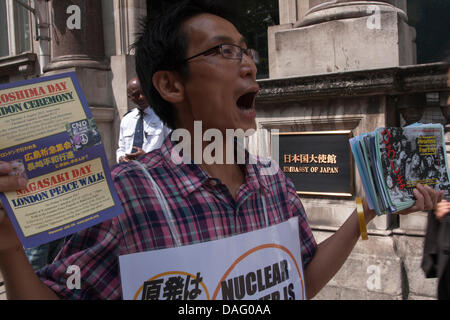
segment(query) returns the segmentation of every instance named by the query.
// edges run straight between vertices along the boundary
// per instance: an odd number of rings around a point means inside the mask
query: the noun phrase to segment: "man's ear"
[[[154,86],[159,93],[163,99],[173,104],[182,102],[184,99],[184,86],[181,80],[180,75],[173,71],[157,71],[153,76],[152,80]]]

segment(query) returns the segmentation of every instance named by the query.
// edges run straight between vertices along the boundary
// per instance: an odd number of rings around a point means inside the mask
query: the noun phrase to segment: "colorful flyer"
[[[300,300],[305,299],[305,289],[299,239],[298,216],[277,225],[223,239],[186,246],[125,255],[119,257],[123,299],[128,300],[254,300],[260,299],[281,300]]]
[[[75,73],[66,73],[8,84],[0,86],[0,160],[11,162],[14,169],[13,174],[25,176],[28,180],[27,188],[13,192],[0,193],[0,199],[24,247],[31,248],[69,235],[109,219],[123,212],[112,182],[108,163],[99,132],[88,106]]]

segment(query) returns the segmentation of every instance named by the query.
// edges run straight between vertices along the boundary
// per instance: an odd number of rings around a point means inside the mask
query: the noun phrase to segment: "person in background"
[[[159,148],[170,131],[161,121],[149,105],[146,98],[142,92],[138,78],[132,78],[127,85],[127,94],[129,99],[138,106],[125,114],[120,125],[120,132],[118,144],[118,148],[116,153],[117,163],[126,162],[137,159],[140,156],[155,149]]]
[[[439,300],[450,300],[450,265],[449,261],[450,249],[450,215],[448,214],[450,211],[450,203],[448,198],[438,203],[435,210],[428,213],[428,218],[426,235],[425,239],[422,263],[422,268],[427,278],[438,278],[437,296]]]

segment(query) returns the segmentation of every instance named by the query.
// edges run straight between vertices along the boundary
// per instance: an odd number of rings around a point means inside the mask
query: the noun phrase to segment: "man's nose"
[[[244,77],[251,76],[254,78],[256,78],[257,69],[256,65],[251,57],[246,54],[243,54],[242,56],[240,73],[241,77]]]

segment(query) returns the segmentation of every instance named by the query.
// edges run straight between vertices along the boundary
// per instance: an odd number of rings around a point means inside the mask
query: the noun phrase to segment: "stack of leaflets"
[[[413,191],[417,184],[428,185],[436,190],[444,190],[448,195],[449,181],[449,176],[443,126],[439,124],[423,124],[417,123],[406,127],[400,128],[396,127],[378,128],[374,131],[350,139],[350,145],[361,179],[369,207],[376,211],[378,215],[397,212],[413,206],[415,202]]]

